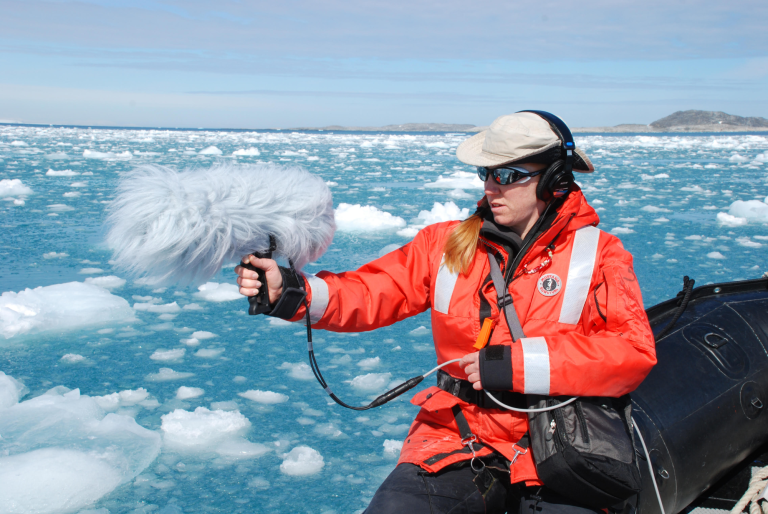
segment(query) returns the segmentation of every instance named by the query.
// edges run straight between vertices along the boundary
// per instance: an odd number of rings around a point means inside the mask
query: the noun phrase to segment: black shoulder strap
[[[497,294],[497,304],[500,310],[504,311],[506,321],[514,342],[525,336],[521,324],[514,308],[513,300],[511,294],[507,291],[504,278],[502,274],[498,263],[491,252],[487,252],[490,265],[491,275]]]

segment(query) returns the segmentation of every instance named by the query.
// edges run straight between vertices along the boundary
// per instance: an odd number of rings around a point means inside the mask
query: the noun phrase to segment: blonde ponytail
[[[444,248],[444,262],[448,270],[452,273],[458,273],[467,274],[473,261],[477,247],[479,234],[483,221],[482,211],[489,207],[488,200],[484,197],[478,207],[478,211],[467,219],[460,223],[449,236]]]

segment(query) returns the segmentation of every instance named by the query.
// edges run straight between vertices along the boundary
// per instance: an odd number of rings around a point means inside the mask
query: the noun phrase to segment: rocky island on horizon
[[[570,129],[575,133],[649,133],[672,132],[739,132],[768,131],[768,119],[760,117],[743,117],[719,111],[686,110],[677,112],[648,124],[622,124],[614,126],[598,127],[578,127]],[[407,123],[398,125],[389,125],[378,127],[361,127],[353,126],[301,127],[292,130],[340,131],[369,132],[463,132],[473,133],[485,130],[487,126],[476,126],[469,124],[426,123]]]

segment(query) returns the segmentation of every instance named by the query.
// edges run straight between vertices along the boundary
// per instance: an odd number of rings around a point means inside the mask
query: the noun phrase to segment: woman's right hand
[[[273,306],[278,300],[282,293],[283,285],[282,276],[275,260],[271,259],[262,259],[258,258],[253,255],[249,255],[242,258],[242,263],[250,263],[260,271],[254,271],[241,266],[235,266],[235,272],[238,276],[237,283],[240,287],[239,291],[242,295],[250,297],[258,294],[259,290],[262,286],[262,282],[259,280],[261,273],[265,274],[268,287],[269,301]]]

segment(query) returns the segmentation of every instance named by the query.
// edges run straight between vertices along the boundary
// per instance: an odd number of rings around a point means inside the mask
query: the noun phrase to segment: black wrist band
[[[281,274],[283,283],[283,291],[277,302],[272,306],[272,310],[266,314],[270,316],[285,319],[289,319],[293,318],[300,307],[307,293],[301,287],[303,284],[303,279],[290,268],[280,266],[279,270]]]
[[[510,346],[504,345],[491,345],[480,350],[479,363],[481,382],[484,389],[492,391],[513,391],[511,356],[511,350]]]

